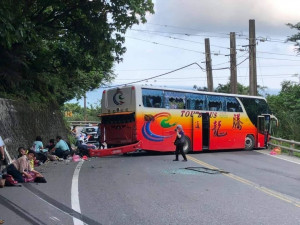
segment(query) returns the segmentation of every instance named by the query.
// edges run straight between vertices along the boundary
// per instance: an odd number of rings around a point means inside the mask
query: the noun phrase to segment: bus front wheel
[[[189,138],[185,136],[185,143],[184,141],[183,149],[184,153],[187,153],[191,151],[191,142]]]
[[[253,136],[254,135],[247,135],[245,139],[245,150],[251,150],[253,149],[255,144],[255,140]]]

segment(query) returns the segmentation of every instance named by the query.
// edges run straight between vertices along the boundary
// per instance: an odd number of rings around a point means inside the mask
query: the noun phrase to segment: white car
[[[94,127],[95,126],[91,127],[86,127],[82,128],[81,133],[85,135],[86,135],[87,138],[88,136],[87,143],[94,143],[98,142],[98,137],[97,133],[98,127]]]

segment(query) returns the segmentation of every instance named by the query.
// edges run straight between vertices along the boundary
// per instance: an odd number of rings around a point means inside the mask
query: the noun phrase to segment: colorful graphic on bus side
[[[162,112],[162,113],[155,114],[154,116],[150,114],[145,115],[144,118],[145,121],[143,126],[142,129],[142,133],[145,138],[150,141],[152,141],[159,142],[164,141],[165,138],[169,138],[173,136],[174,135],[166,135],[166,136],[155,134],[151,129],[151,125],[159,120],[157,119],[160,118],[165,118],[160,121],[160,127],[167,129],[172,128],[170,127],[175,127],[177,123],[174,123],[170,124],[169,122],[171,118],[171,114],[166,112]]]

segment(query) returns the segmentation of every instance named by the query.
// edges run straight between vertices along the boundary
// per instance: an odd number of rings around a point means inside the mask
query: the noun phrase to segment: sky
[[[120,85],[145,80],[136,84],[173,88],[192,89],[194,85],[201,87],[207,87],[207,82],[205,68],[205,50],[204,39],[209,37],[213,72],[213,84],[215,89],[219,84],[228,84],[230,73],[230,61],[229,57],[230,49],[230,41],[229,36],[230,32],[236,32],[237,60],[237,81],[245,86],[249,86],[249,54],[247,45],[249,45],[249,20],[254,18],[255,22],[257,44],[256,48],[257,80],[258,85],[267,87],[266,93],[274,94],[280,90],[282,82],[286,80],[300,83],[300,58],[293,43],[285,40],[290,36],[297,33],[297,30],[289,28],[286,24],[290,23],[295,24],[300,22],[300,16],[299,12],[300,0],[154,0],[154,6],[155,14],[147,14],[147,24],[134,25],[125,35],[127,52],[123,55],[123,62],[116,64],[113,69],[116,76],[115,80],[106,86]],[[104,88],[100,88],[87,93],[87,105],[100,104],[101,96]],[[83,106],[83,99],[70,101],[78,102]],[[155,75],[160,77],[152,79]],[[175,73],[170,71],[177,70]]]

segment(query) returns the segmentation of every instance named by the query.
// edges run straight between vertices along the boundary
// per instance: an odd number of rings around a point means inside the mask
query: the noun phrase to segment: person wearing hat
[[[183,150],[184,142],[185,142],[184,139],[185,141],[184,135],[185,137],[182,126],[180,124],[178,125],[177,126],[175,130],[177,134],[174,144],[176,145],[176,149],[175,152],[176,158],[172,161],[178,161],[178,157],[179,153],[183,156],[183,161],[185,161],[186,163],[187,159],[186,156]]]

